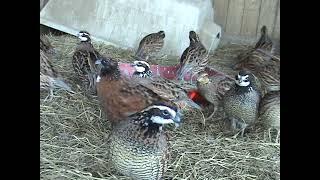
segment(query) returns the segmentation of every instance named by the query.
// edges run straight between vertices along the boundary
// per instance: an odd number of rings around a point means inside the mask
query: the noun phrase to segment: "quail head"
[[[156,33],[152,33],[146,36],[140,41],[139,46],[135,54],[135,56],[138,60],[147,61],[148,61],[150,57],[154,57],[160,52],[164,45],[165,32],[161,30],[162,31],[160,31]]]
[[[155,103],[136,113],[120,121],[112,123],[112,132],[110,138],[110,158],[114,166],[118,172],[126,176],[128,176],[136,180],[158,180],[162,178],[166,171],[168,162],[170,155],[168,140],[169,138],[164,127],[163,126],[167,124],[174,124],[179,127],[181,120],[181,115],[177,107],[160,104]]]
[[[231,130],[240,130],[242,136],[243,136],[245,129],[256,121],[258,114],[258,109],[260,101],[261,96],[259,90],[256,88],[255,79],[252,73],[248,71],[240,71],[235,77],[236,80],[230,90],[226,92],[223,98],[223,105],[225,113],[227,118],[231,124]]]
[[[145,61],[134,61],[132,65],[135,69],[135,72],[133,74],[134,77],[145,78],[153,77],[152,76],[152,71],[150,69],[150,64]]]
[[[77,46],[75,50],[72,58],[72,62],[73,68],[77,76],[77,78],[80,82],[90,94],[96,94],[96,87],[95,80],[97,76],[98,71],[96,66],[95,64],[96,60],[100,58],[101,56],[99,52],[94,48],[91,42],[91,38],[89,33],[86,31],[80,31],[77,36],[80,40],[80,42]]]

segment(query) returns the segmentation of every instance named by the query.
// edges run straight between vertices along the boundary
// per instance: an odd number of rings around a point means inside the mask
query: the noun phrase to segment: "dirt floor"
[[[54,92],[54,97],[52,101],[42,101],[49,94],[42,91],[40,101],[40,179],[129,179],[117,173],[110,163],[108,156],[108,136],[110,132],[110,124],[105,118],[99,107],[97,97],[86,95],[74,81],[75,77],[71,63],[72,54],[78,40],[74,37],[66,35],[58,36],[47,35],[58,53],[52,58],[53,64],[71,86],[76,93],[70,94],[62,90]],[[204,123],[202,113],[195,111],[187,113],[181,127],[175,130],[169,130],[172,137],[170,141],[171,157],[165,179],[220,179],[280,179],[280,144],[270,140],[267,131],[261,126],[257,125],[255,129],[247,133],[243,138],[239,137],[235,138],[228,132],[221,108],[214,118]],[[218,48],[213,55],[210,55],[210,65],[219,70],[232,76],[236,73],[229,69],[236,55],[247,47],[243,45],[229,44]],[[101,53],[114,57],[120,61],[129,62],[133,52],[129,50],[124,50],[99,43],[93,44]],[[176,64],[178,61],[177,57],[162,60],[161,64]]]

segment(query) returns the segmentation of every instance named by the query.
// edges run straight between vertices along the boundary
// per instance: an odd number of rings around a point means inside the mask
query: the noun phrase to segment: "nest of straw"
[[[61,90],[54,92],[54,97],[52,101],[43,101],[44,97],[49,94],[41,93],[40,104],[40,179],[128,179],[115,171],[108,157],[108,136],[111,129],[110,124],[105,118],[100,108],[97,97],[88,95],[74,82],[75,76],[72,69],[71,60],[74,48],[78,40],[74,37],[67,35],[58,36],[46,35],[55,48],[57,53],[52,59],[53,64],[71,86],[76,93],[72,94]],[[280,179],[280,144],[270,141],[265,129],[258,126],[242,138],[235,138],[230,135],[226,124],[223,120],[223,113],[221,107],[212,119],[204,121],[204,116],[201,112],[191,111],[185,114],[183,125],[177,129],[168,131],[172,136],[170,140],[171,156],[167,173],[165,175],[165,179]],[[235,75],[230,66],[237,54],[246,48],[246,46],[229,44],[216,50],[215,54],[210,56],[210,64],[217,69],[230,75]],[[129,62],[133,51],[107,46],[101,43],[93,43],[100,52],[125,62]],[[177,64],[177,57],[173,59],[162,60],[162,64]]]

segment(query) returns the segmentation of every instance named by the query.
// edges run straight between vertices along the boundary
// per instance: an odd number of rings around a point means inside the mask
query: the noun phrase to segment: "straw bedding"
[[[129,179],[117,173],[108,159],[108,136],[110,132],[110,124],[101,112],[97,97],[88,95],[74,82],[75,76],[72,69],[71,60],[75,44],[79,41],[74,37],[67,35],[57,36],[47,35],[58,53],[52,58],[53,64],[71,86],[76,93],[72,94],[61,90],[54,92],[54,97],[52,101],[42,101],[49,94],[42,92],[40,100],[40,179]],[[170,145],[172,151],[168,170],[164,179],[280,179],[280,144],[270,140],[266,130],[258,125],[244,137],[234,138],[229,132],[226,124],[223,120],[223,112],[220,108],[218,113],[210,120],[204,121],[203,114],[197,111],[192,111],[185,114],[184,122],[181,127],[175,130],[169,127],[171,136]],[[243,45],[229,44],[218,48],[213,55],[210,55],[210,65],[221,71],[233,76],[234,72],[229,67],[238,53],[247,47]],[[120,61],[129,62],[133,51],[107,46],[101,43],[94,43],[95,47],[102,53],[114,57]],[[161,59],[161,64],[174,64],[178,62],[177,58]]]

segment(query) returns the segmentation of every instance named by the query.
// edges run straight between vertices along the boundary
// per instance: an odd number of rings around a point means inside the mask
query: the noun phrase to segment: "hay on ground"
[[[46,93],[41,93],[40,106],[40,173],[41,179],[87,179],[91,180],[104,179],[129,179],[117,173],[108,159],[108,136],[110,132],[110,123],[106,120],[100,109],[97,97],[86,95],[78,85],[74,83],[75,75],[72,69],[71,60],[74,47],[77,42],[76,38],[68,35],[58,36],[47,36],[58,53],[53,58],[53,64],[71,86],[76,93],[70,94],[64,91],[55,91],[53,100],[49,102],[43,102]],[[232,179],[280,179],[280,144],[270,141],[266,130],[260,127],[251,131],[243,138],[234,138],[229,134],[223,119],[223,114],[220,109],[213,119],[203,122],[203,115],[199,112],[193,111],[186,114],[181,128],[169,131],[172,137],[170,141],[171,152],[171,158],[169,162],[169,168],[166,174],[166,179]],[[247,46],[237,45],[227,45],[216,50],[215,54],[210,56],[210,64],[217,69],[230,75],[234,73],[229,67],[237,54]],[[96,48],[103,53],[125,62],[129,62],[133,50],[124,50],[99,43],[94,43]],[[176,64],[178,56],[175,63],[174,59],[162,60],[162,64]]]

